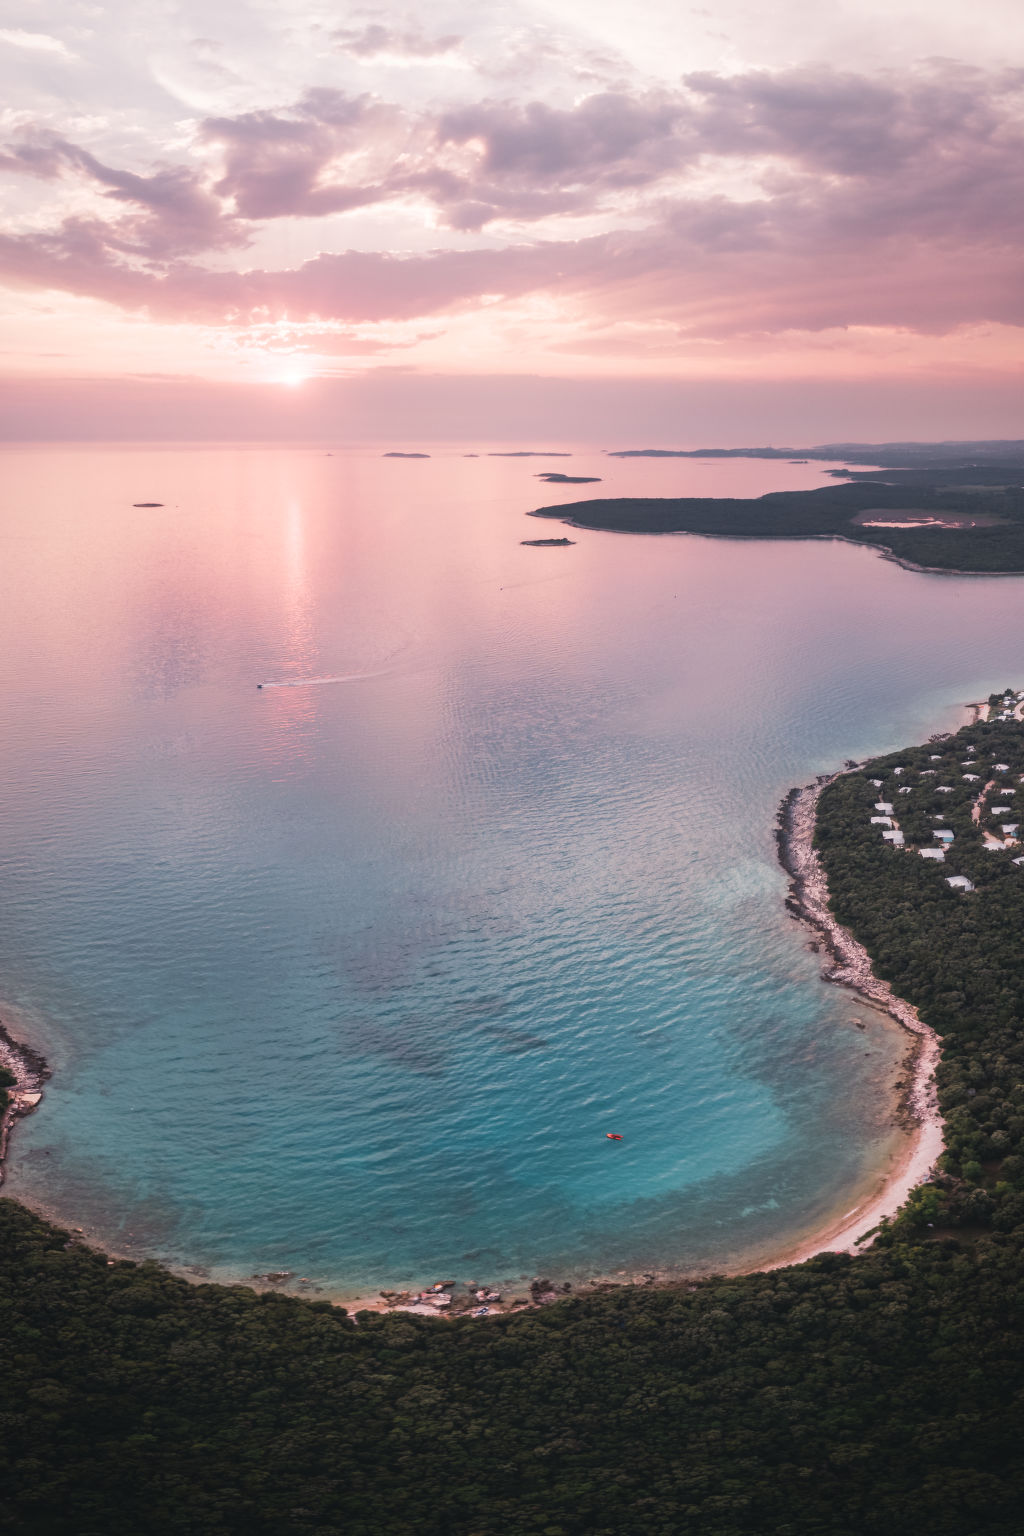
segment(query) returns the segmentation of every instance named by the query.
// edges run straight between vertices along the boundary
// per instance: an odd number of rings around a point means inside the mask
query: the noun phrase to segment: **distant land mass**
[[[560,484],[573,484],[596,483],[600,481],[601,477],[591,476],[573,476],[558,472],[539,472],[535,477],[541,479],[547,483]]]
[[[426,453],[414,452],[388,451],[381,456],[388,458],[411,459],[427,459],[431,456]]]
[[[488,457],[510,457],[515,458],[538,457],[569,457],[573,455],[567,451],[522,450],[518,451],[493,451],[488,453]]]
[[[849,482],[800,491],[770,493],[758,498],[632,498],[598,499],[536,509],[529,515],[563,520],[576,527],[631,533],[691,533],[709,536],[780,538],[831,537],[871,545],[906,567],[926,570],[986,574],[1024,574],[1024,443],[901,445],[917,454],[917,462],[883,472],[831,471]],[[718,450],[722,456],[787,456],[794,450]],[[868,460],[881,458],[883,445],[859,447]],[[968,448],[987,460],[980,465],[963,462]],[[806,450],[808,457],[826,453],[826,449]],[[1011,449],[1019,452],[1018,462],[1012,462]]]
[[[879,444],[837,443],[805,448],[782,447],[706,448],[691,450],[641,449],[611,451],[608,456],[619,458],[641,457],[660,458],[751,458],[793,461],[843,461],[884,467],[913,469],[987,465],[1012,466],[1024,471],[1024,440],[966,440],[935,443],[893,442]]]

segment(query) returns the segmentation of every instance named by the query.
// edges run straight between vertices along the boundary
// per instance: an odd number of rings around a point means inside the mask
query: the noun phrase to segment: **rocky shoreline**
[[[26,1044],[13,1038],[4,1025],[0,1022],[0,1066],[12,1074],[15,1079],[14,1085],[6,1090],[7,1103],[0,1118],[0,1185],[4,1179],[4,1166],[10,1135],[16,1121],[35,1111],[43,1096],[43,1085],[51,1077],[51,1071],[44,1057]]]
[[[820,775],[814,783],[788,792],[778,812],[777,836],[780,862],[790,878],[790,891],[785,904],[793,916],[813,928],[832,963],[823,966],[823,976],[830,982],[850,988],[894,1019],[912,1037],[905,1084],[900,1103],[900,1119],[906,1129],[941,1126],[934,1079],[940,1053],[939,1037],[925,1024],[912,1006],[894,994],[889,984],[874,974],[869,955],[848,930],[838,924],[829,907],[827,881],[814,844],[817,805],[822,791],[840,775]]]

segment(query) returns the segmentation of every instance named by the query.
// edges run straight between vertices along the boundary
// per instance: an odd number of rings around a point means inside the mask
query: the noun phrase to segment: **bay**
[[[529,507],[590,495],[743,494],[822,483],[822,468],[753,461],[614,461],[578,444],[571,459],[494,459],[480,446],[429,449],[429,460],[383,459],[380,447],[44,446],[3,450],[0,807],[0,1011],[46,1050],[56,1070],[42,1109],[16,1132],[8,1190],[121,1250],[233,1276],[287,1268],[334,1292],[449,1277],[507,1280],[727,1267],[765,1257],[859,1198],[893,1154],[892,1091],[906,1044],[896,1029],[820,978],[820,961],[785,911],[772,830],[781,795],[814,774],[960,721],[958,705],[1024,675],[1020,580],[923,576],[843,543],[647,538],[567,530],[572,548],[523,548],[519,540],[563,531],[525,519]],[[602,476],[600,486],[543,486],[540,469]]]

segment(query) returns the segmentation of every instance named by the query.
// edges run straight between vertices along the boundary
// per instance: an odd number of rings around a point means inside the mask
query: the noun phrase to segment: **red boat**
[[[606,1133],[606,1138],[615,1141],[621,1141],[624,1139],[621,1135],[614,1133]]]

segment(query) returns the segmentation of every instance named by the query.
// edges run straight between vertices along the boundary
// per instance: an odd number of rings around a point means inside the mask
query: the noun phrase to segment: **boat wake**
[[[274,680],[257,683],[256,688],[260,690],[279,688],[307,687],[346,683],[354,681],[374,678],[389,675],[386,670],[318,677]]]

